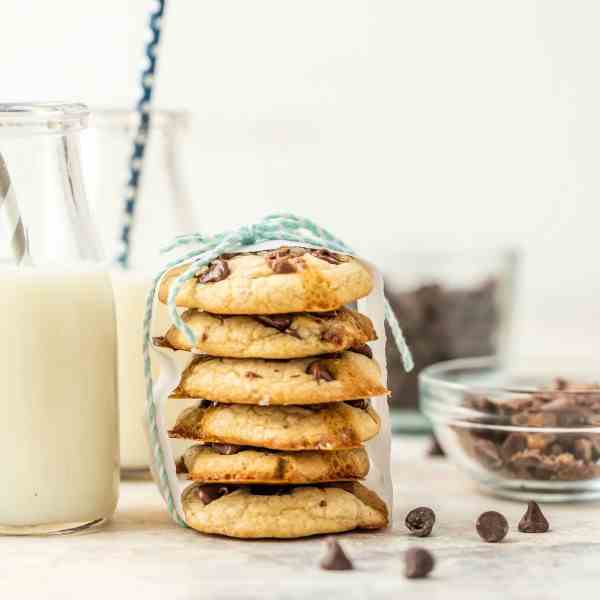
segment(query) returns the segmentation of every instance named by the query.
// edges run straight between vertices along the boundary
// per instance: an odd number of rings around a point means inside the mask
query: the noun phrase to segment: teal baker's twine
[[[196,337],[193,331],[180,317],[175,302],[178,294],[185,283],[194,277],[199,270],[224,253],[237,251],[244,247],[268,241],[285,240],[327,248],[333,251],[352,254],[352,250],[343,242],[324,229],[307,219],[284,213],[282,214],[271,214],[258,223],[210,236],[195,234],[179,236],[161,251],[168,252],[180,247],[193,245],[194,249],[168,263],[154,280],[147,299],[144,323],[144,363],[147,394],[147,417],[153,453],[157,467],[158,483],[172,518],[181,526],[186,526],[177,513],[174,500],[169,486],[163,451],[160,445],[156,416],[149,350],[151,339],[150,329],[156,288],[166,272],[177,265],[192,260],[185,271],[172,282],[167,300],[167,306],[170,318],[175,326],[182,331],[193,347],[196,343]],[[397,347],[401,355],[404,367],[408,373],[414,366],[411,354],[395,315],[388,301],[384,298],[385,317],[389,325]]]

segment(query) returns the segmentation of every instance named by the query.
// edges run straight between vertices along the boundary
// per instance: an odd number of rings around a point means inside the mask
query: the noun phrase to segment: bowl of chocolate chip
[[[600,369],[591,365],[586,368],[575,360],[524,360],[505,363],[496,357],[447,361],[428,367],[420,374],[421,408],[432,424],[444,452],[486,490],[503,497],[550,502],[600,499]]]
[[[409,374],[405,372],[400,356],[395,348],[392,336],[388,335],[387,352],[389,388],[392,392],[391,400],[395,430],[402,431],[427,428],[427,424],[416,412],[418,404],[418,373],[428,366],[443,361],[463,358],[505,355],[510,344],[511,325],[514,300],[515,274],[518,264],[519,251],[509,248],[466,251],[415,251],[401,254],[396,261],[388,261],[385,274],[386,294],[397,317],[413,356],[415,367]]]

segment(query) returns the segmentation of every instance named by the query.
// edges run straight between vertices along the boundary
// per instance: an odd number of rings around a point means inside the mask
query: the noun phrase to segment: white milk
[[[118,393],[119,399],[121,468],[125,471],[146,470],[149,466],[149,451],[144,421],[145,403],[146,396],[142,347],[143,343],[143,324],[147,295],[153,279],[151,274],[135,271],[115,271],[111,272],[116,307],[118,338]],[[167,411],[167,422],[169,426],[174,424],[177,414],[194,401],[172,400]],[[159,330],[166,333],[171,324],[166,311],[161,311],[158,316]],[[183,441],[174,441],[174,453],[177,458],[190,443]],[[153,371],[154,379],[159,374],[154,366]]]
[[[116,336],[110,280],[107,272],[82,266],[70,269],[19,268],[0,268],[0,329],[3,335],[0,350],[0,403],[4,403],[0,429],[0,455],[3,491],[0,497],[0,528],[40,526],[40,530],[56,530],[67,524],[81,524],[110,516],[114,511],[118,497],[118,417],[116,395]]]

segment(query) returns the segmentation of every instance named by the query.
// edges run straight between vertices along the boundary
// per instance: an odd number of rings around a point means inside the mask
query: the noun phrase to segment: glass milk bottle
[[[0,499],[0,534],[35,534],[74,531],[103,522],[114,513],[118,497],[118,416],[116,392],[116,330],[110,276],[99,263],[98,242],[94,236],[81,183],[79,137],[87,122],[88,112],[84,105],[56,104],[0,104],[0,294],[2,342],[0,346],[0,378],[2,382],[0,434],[0,455],[3,489]]]
[[[176,235],[194,230],[194,221],[178,163],[183,135],[187,129],[188,119],[184,112],[155,110],[151,114],[151,122],[140,183],[135,220],[131,234],[131,252],[128,270],[115,265],[111,273],[116,305],[119,353],[118,386],[120,418],[121,470],[126,476],[147,470],[149,465],[149,452],[144,425],[145,389],[142,352],[143,322],[146,298],[153,276],[164,261],[160,255],[160,248]],[[84,141],[85,168],[92,210],[99,225],[103,244],[110,257],[114,259],[121,251],[120,238],[123,221],[124,188],[128,178],[128,165],[138,121],[135,111],[114,109],[92,111],[91,125]],[[181,403],[173,403],[173,413],[167,416],[173,424],[182,407]],[[189,443],[180,440],[177,445],[181,452]],[[165,316],[164,330],[171,324]]]

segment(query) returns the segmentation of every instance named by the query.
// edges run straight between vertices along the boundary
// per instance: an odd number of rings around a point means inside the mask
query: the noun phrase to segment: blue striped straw
[[[134,224],[140,177],[142,171],[151,115],[150,109],[155,79],[162,22],[165,10],[166,0],[155,0],[155,9],[151,11],[149,19],[150,37],[145,49],[145,53],[148,63],[142,72],[140,81],[142,89],[142,94],[137,106],[139,122],[129,163],[129,175],[123,207],[123,217],[120,240],[122,245],[116,260],[124,268],[128,268],[131,250],[131,232]]]

